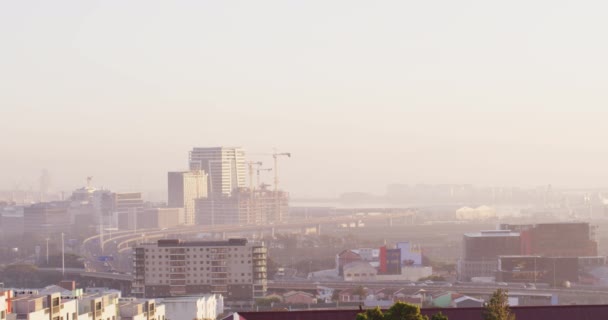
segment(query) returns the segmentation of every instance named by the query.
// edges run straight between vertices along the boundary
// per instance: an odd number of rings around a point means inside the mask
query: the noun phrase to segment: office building
[[[24,208],[20,206],[8,206],[0,209],[0,240],[8,239],[13,237],[16,238],[22,237],[24,233]]]
[[[208,187],[210,195],[219,195],[230,196],[234,190],[246,187],[246,172],[245,153],[242,148],[228,147],[212,147],[210,148],[193,148],[189,155],[189,163],[191,171],[205,171],[208,175]]]
[[[201,170],[195,170],[197,171],[175,172],[168,172],[168,206],[172,208],[184,208],[185,222],[186,225],[191,225],[195,224],[195,199],[207,197],[207,174]]]
[[[137,216],[138,228],[145,229],[164,228],[168,228],[173,227],[184,224],[184,208],[146,208],[138,213]]]
[[[186,241],[166,239],[136,247],[134,257],[134,279],[131,291],[139,297],[154,298],[191,295],[205,293],[222,294],[227,300],[236,301],[249,301],[264,296],[266,291],[266,249],[263,244],[251,243],[244,239],[232,239],[225,241]]]
[[[103,202],[102,206],[106,212],[105,215],[111,219],[106,222],[107,225],[129,230],[137,229],[137,213],[143,209],[143,199],[141,193],[107,193],[103,195]]]
[[[476,233],[465,233],[463,239],[463,254],[458,264],[459,280],[469,280],[473,277],[494,277],[498,267],[498,257],[504,255],[520,255],[520,233],[507,230],[490,230]]]
[[[69,231],[71,227],[70,220],[70,215],[68,211],[69,206],[69,202],[65,201],[54,202],[38,203],[24,208],[23,217],[24,233],[32,235],[45,235],[56,234]]]

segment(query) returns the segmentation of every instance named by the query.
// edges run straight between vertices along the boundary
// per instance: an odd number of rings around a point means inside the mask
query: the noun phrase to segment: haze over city
[[[0,2],[0,320],[276,320],[280,319],[319,320],[466,320],[608,319],[608,147],[608,87],[607,1],[402,1],[318,0],[200,1],[21,0]]]
[[[96,185],[124,191],[139,190],[157,195],[165,192],[165,171],[186,167],[185,157],[192,146],[234,145],[244,147],[249,157],[276,149],[292,152],[293,158],[281,166],[281,181],[294,197],[334,197],[344,192],[359,191],[383,194],[390,183],[464,183],[493,186],[552,186],[579,188],[606,187],[608,152],[602,147],[608,130],[605,125],[607,96],[606,84],[608,45],[604,40],[606,2],[596,1],[571,2],[553,1],[490,3],[483,1],[434,2],[284,1],[198,2],[133,1],[125,2],[89,1],[21,1],[0,3],[0,88],[1,145],[0,172],[2,189],[37,187],[41,169],[51,173],[53,190],[69,190],[84,184],[84,177],[95,176]]]

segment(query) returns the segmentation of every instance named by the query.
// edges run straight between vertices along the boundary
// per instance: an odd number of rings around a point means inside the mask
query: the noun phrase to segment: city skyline
[[[164,184],[165,172],[184,170],[183,157],[192,146],[241,145],[250,153],[268,153],[274,148],[295,155],[281,170],[282,184],[296,197],[334,196],[349,191],[382,192],[389,183],[470,183],[480,185],[544,185],[604,188],[608,175],[603,166],[608,160],[602,137],[608,134],[605,124],[607,95],[603,85],[608,47],[601,39],[608,23],[601,14],[607,6],[601,2],[566,3],[550,1],[502,4],[481,1],[426,3],[388,2],[374,5],[352,1],[316,2],[219,3],[139,1],[125,3],[56,1],[52,3],[23,1],[0,4],[0,35],[2,39],[0,118],[7,119],[0,128],[3,156],[0,160],[0,189],[36,186],[42,169],[48,169],[53,177],[52,189],[68,190],[82,183],[84,177],[94,176],[98,185],[121,190],[153,190]]]

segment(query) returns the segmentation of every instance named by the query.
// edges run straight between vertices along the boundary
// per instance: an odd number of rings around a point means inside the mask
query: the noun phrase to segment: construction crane
[[[278,158],[281,156],[286,156],[290,158],[291,157],[291,153],[278,153],[275,151],[276,152],[272,154],[274,161],[274,175],[275,173],[274,182],[274,188],[275,194],[278,190],[278,185],[279,181],[278,174]]]
[[[249,179],[249,186],[250,184],[249,190],[252,195],[254,190],[253,178],[254,170],[254,166],[257,166],[258,181],[259,183],[259,175],[260,167],[262,166],[262,162],[257,161],[248,161],[247,163],[248,167]]]
[[[259,168],[258,166],[257,173],[257,177],[256,184],[259,188],[261,186],[260,183],[260,172],[263,171],[269,172],[272,171],[272,168]]]

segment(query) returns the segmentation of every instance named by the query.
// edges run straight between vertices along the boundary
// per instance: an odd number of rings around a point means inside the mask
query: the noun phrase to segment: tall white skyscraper
[[[183,208],[184,216],[184,224],[189,225],[193,225],[195,222],[195,199],[207,197],[207,174],[201,170],[193,170],[195,171],[177,172],[168,172],[168,206],[172,208]]]
[[[246,173],[245,153],[243,149],[238,147],[213,147],[209,148],[193,148],[189,155],[190,170],[202,170],[208,173],[209,195],[230,195],[235,190],[246,186]]]

